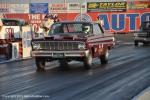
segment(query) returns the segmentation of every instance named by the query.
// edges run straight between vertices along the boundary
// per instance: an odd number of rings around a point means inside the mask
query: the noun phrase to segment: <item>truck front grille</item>
[[[142,33],[138,34],[138,37],[150,37],[150,33],[148,32],[146,33]]]
[[[40,49],[53,50],[77,50],[78,48],[78,44],[81,42],[77,41],[79,42],[75,41],[76,42],[68,41],[47,41],[49,42],[45,41],[41,41],[39,42],[40,44]]]

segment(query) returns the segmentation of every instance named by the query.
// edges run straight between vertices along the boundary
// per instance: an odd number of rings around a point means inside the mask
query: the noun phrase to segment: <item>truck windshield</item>
[[[86,23],[56,23],[54,24],[53,24],[50,31],[49,30],[49,35],[56,34],[71,33],[69,34],[74,33],[72,34],[77,33],[87,33],[91,32],[91,28],[92,29],[90,24]]]
[[[150,30],[150,21],[148,22],[144,22],[142,25],[142,30]]]

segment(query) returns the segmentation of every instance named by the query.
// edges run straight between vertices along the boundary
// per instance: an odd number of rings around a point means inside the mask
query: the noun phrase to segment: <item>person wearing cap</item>
[[[44,29],[44,33],[46,33],[43,35],[47,36],[48,35],[48,31],[53,23],[54,23],[54,21],[52,17],[52,15],[47,14],[42,22],[41,27],[42,28]]]

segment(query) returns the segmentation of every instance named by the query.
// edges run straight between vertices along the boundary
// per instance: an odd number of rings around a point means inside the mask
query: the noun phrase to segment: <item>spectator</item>
[[[55,22],[59,22],[59,19],[57,14],[54,14],[53,16],[54,22],[55,24]]]
[[[48,31],[53,23],[54,23],[54,21],[52,17],[52,15],[49,15],[47,14],[42,22],[41,28],[45,29],[44,30],[45,35],[49,34],[48,33]]]

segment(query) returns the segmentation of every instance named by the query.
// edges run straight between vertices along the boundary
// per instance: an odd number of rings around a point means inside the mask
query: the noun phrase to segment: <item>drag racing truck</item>
[[[140,31],[134,33],[134,42],[135,46],[139,46],[138,45],[140,42],[144,44],[142,45],[146,45],[150,44],[150,21],[144,21],[146,22],[142,22],[140,29]]]
[[[21,58],[26,56],[24,55],[29,55],[28,52],[29,51],[26,45],[27,43],[26,43],[28,39],[30,38],[30,41],[28,41],[29,43],[28,42],[28,46],[30,45],[30,49],[31,47],[31,26],[25,21],[20,19],[15,19],[1,18],[0,21],[0,56],[3,56],[8,59],[16,59]],[[26,38],[27,36],[28,38]]]
[[[109,50],[114,46],[115,42],[114,35],[109,33],[105,33],[103,30],[103,29],[99,23],[93,22],[76,22],[72,21],[74,22],[57,22],[52,25],[50,30],[48,36],[46,37],[35,39],[33,39],[31,43],[32,45],[32,55],[35,59],[37,70],[44,70],[45,68],[45,63],[48,61],[58,60],[60,64],[61,67],[67,66],[70,61],[74,60],[79,61],[83,61],[85,69],[90,69],[92,66],[92,62],[93,58],[99,58],[101,62],[101,64],[105,64],[108,63]]]

